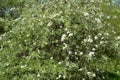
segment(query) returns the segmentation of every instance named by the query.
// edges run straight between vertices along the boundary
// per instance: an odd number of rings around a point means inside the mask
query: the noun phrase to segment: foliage
[[[1,17],[0,20],[0,48],[0,79],[3,80],[41,80],[56,80],[54,79],[63,80],[120,80],[120,67],[119,63],[120,49],[120,34],[119,36],[120,28],[120,16],[119,11],[120,7],[115,5],[111,2],[104,0],[90,0],[92,1],[86,0],[64,0],[54,1],[43,3],[39,0],[26,0],[24,4],[24,9],[19,6],[16,7],[12,10],[17,10],[17,9],[22,11],[19,17],[12,18],[4,17],[6,18]]]
[[[25,1],[23,0],[0,0],[0,17],[5,18],[11,19],[9,18],[11,18],[15,19],[19,17],[21,13],[21,11],[24,6]]]

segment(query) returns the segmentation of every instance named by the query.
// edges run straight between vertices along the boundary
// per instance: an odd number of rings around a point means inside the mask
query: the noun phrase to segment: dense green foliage
[[[58,0],[46,1],[46,2],[39,0],[16,0],[16,3],[12,2],[12,4],[8,1],[15,1],[13,0],[8,0],[6,7],[11,5],[9,15],[2,13],[6,16],[0,16],[0,67],[1,65],[0,72],[0,80],[57,80],[55,79],[62,80],[120,80],[120,61],[119,63],[120,57],[120,7],[115,5],[111,1],[105,0]],[[3,9],[3,7],[0,3],[1,9]],[[22,1],[22,3],[18,1]],[[5,10],[2,12],[6,12]]]
[[[25,1],[21,0],[0,0],[0,17],[4,18],[8,18],[9,19],[11,18],[15,19],[19,17],[21,13],[21,8],[25,7],[24,6]]]

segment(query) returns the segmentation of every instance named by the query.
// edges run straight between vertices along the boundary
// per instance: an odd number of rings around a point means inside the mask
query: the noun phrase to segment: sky
[[[114,0],[115,4],[120,4],[120,0]]]

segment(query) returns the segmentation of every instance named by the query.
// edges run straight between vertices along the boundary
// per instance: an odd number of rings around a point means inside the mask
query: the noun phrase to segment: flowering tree
[[[120,72],[119,74],[120,67],[119,63],[120,49],[120,34],[119,36],[120,28],[120,24],[119,22],[120,18],[119,10],[119,6],[115,6],[112,2],[104,0],[64,0],[54,1],[43,3],[39,0],[25,0],[24,8],[20,8],[22,11],[21,15],[15,19],[11,18],[9,20],[6,18],[0,18],[0,22],[6,31],[0,34],[0,60],[1,60],[0,64],[1,66],[0,71],[1,79],[7,80],[11,79],[12,80],[17,80],[21,79],[25,80],[38,79],[48,79],[55,80],[53,79],[64,80],[92,80],[109,80],[120,79]]]

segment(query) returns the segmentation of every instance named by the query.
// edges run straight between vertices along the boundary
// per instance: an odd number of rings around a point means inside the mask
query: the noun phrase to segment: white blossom
[[[70,51],[67,53],[72,54],[72,52]]]
[[[89,55],[91,58],[94,54],[94,52],[89,52],[88,56]]]
[[[53,23],[50,21],[47,25],[48,27],[52,25]]]
[[[66,49],[68,45],[65,43],[63,43],[64,47],[63,45],[63,49]]]
[[[58,64],[62,64],[62,62],[58,62]]]
[[[50,57],[50,59],[53,59],[53,57]]]
[[[90,38],[91,38],[91,35],[87,36]]]
[[[23,65],[23,66],[20,67],[22,68],[27,67],[25,66],[27,65]]]
[[[84,16],[88,16],[89,14],[90,13],[84,12]]]
[[[69,66],[71,64],[68,62],[66,62],[66,66]]]
[[[85,42],[87,42],[87,39],[82,40]]]
[[[55,68],[56,66],[57,65],[52,66]]]
[[[120,71],[117,71],[117,73],[120,73]]]
[[[40,77],[40,74],[37,74],[37,77]]]
[[[80,55],[83,55],[83,52],[80,52]]]
[[[94,0],[90,0],[90,2],[94,2]]]
[[[2,22],[6,21],[2,18],[0,18],[0,21]]]
[[[63,29],[66,31],[68,31],[68,28]]]
[[[87,75],[93,77],[97,76],[92,72],[87,72]]]
[[[32,70],[32,68],[29,68],[29,70]]]
[[[93,51],[95,51],[95,48],[92,48]]]
[[[100,41],[100,44],[103,44],[104,42],[105,41]]]
[[[82,71],[84,69],[82,68],[81,68],[77,71]]]
[[[61,37],[61,41],[64,41],[66,37],[66,34],[63,34]]]
[[[77,60],[78,60],[78,57],[74,58]]]
[[[1,35],[2,37],[6,36],[6,33],[5,33]]]
[[[10,63],[6,63],[6,66],[10,65],[8,64]]]
[[[60,28],[63,28],[63,26],[60,26]]]
[[[93,77],[95,77],[96,76],[93,72]]]
[[[81,79],[84,80],[85,80],[85,78]]]
[[[60,78],[62,75],[57,76]]]
[[[95,45],[96,48],[98,48],[98,45]]]
[[[94,41],[90,38],[89,37],[88,42],[92,42]]]
[[[9,11],[15,10],[13,9],[17,9],[14,7],[9,9],[11,10]]]
[[[75,52],[75,55],[77,55],[77,52]]]
[[[12,42],[8,40],[7,42],[9,43]]]
[[[97,35],[101,36],[103,34],[100,33]]]
[[[62,11],[58,12],[60,13],[56,13],[51,16],[50,19],[52,19],[56,17],[61,15]]]
[[[101,23],[101,20],[99,18],[95,18],[95,20],[98,22],[96,23]]]
[[[97,40],[98,38],[99,37],[95,36],[94,39]]]
[[[109,33],[105,33],[106,36],[109,36]]]
[[[64,74],[63,76],[64,80],[66,77]]]
[[[120,36],[116,36],[118,37],[115,39],[120,40]]]
[[[71,33],[69,32],[71,31],[67,30],[67,34]]]
[[[111,18],[109,17],[111,16],[107,16],[107,19]]]
[[[87,72],[88,75],[92,74],[90,73],[92,72]]]
[[[68,35],[69,37],[73,36],[73,33],[71,33]]]

